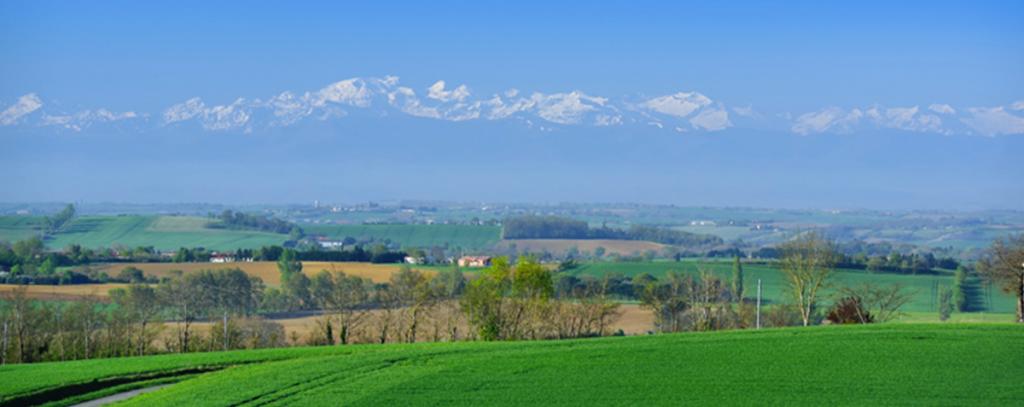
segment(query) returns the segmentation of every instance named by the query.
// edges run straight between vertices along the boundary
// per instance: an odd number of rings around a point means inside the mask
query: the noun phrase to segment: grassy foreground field
[[[1024,327],[1011,325],[896,324],[872,326],[842,326],[666,335],[563,341],[346,346],[265,350],[0,366],[0,389],[5,403],[57,401],[85,393],[101,394],[105,384],[129,387],[133,380],[148,384],[155,379],[172,380],[176,372],[188,374],[181,382],[126,401],[130,405],[235,405],[239,404],[362,405],[638,405],[721,404],[887,405],[910,404],[941,405],[1013,405],[1024,396],[1019,380],[1024,371]]]

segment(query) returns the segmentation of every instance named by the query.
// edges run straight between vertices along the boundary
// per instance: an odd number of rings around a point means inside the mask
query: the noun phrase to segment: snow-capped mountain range
[[[891,129],[944,135],[965,134],[988,136],[1024,134],[1024,101],[993,107],[956,107],[942,103],[901,107],[872,106],[847,108],[831,107],[804,113],[764,113],[750,106],[729,106],[697,91],[682,91],[653,97],[613,98],[592,95],[579,90],[558,93],[524,92],[514,89],[483,97],[475,96],[465,84],[451,87],[442,79],[419,91],[401,84],[397,76],[342,79],[316,90],[300,92],[285,91],[266,98],[240,97],[229,103],[209,103],[197,97],[173,104],[162,111],[153,113],[130,111],[116,112],[103,108],[66,112],[53,108],[39,95],[32,93],[20,96],[0,113],[0,132],[13,133],[26,128],[51,128],[57,131],[78,132],[94,127],[107,125],[126,126],[135,131],[144,131],[148,128],[182,126],[193,122],[206,131],[251,133],[273,127],[286,127],[307,121],[343,120],[357,112],[369,113],[381,120],[397,115],[456,122],[514,120],[541,131],[567,126],[648,126],[667,131],[711,133],[738,126],[743,128],[785,130],[800,135],[823,133],[853,133],[875,129]]]

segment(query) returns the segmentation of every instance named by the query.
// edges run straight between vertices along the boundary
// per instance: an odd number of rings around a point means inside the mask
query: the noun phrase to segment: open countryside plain
[[[839,269],[835,271],[832,287],[853,286],[866,283],[881,285],[899,284],[913,293],[911,300],[902,310],[906,311],[930,312],[937,310],[936,288],[952,285],[952,276],[948,274],[916,274],[873,273],[862,270]],[[598,278],[610,274],[620,274],[631,277],[647,273],[659,278],[672,271],[680,272],[696,275],[702,270],[707,270],[724,279],[731,279],[732,265],[729,261],[687,259],[681,262],[665,261],[641,262],[599,262],[585,263],[567,272],[574,275]],[[788,299],[785,295],[787,284],[783,274],[772,264],[744,264],[746,291],[748,299],[755,294],[757,280],[762,279],[763,298],[770,302],[777,302]],[[1015,308],[1014,298],[994,286],[982,286],[981,300],[987,312],[1004,313],[1013,313]],[[833,291],[826,289],[826,296]]]
[[[259,277],[266,284],[270,286],[280,286],[280,272],[276,262],[234,262],[232,263],[113,263],[103,266],[102,270],[111,275],[115,275],[126,267],[135,267],[141,269],[145,275],[160,278],[170,276],[171,272],[177,270],[187,273],[201,270],[240,269],[252,276]],[[401,265],[397,264],[379,264],[356,262],[336,262],[304,261],[303,266],[303,272],[311,277],[323,270],[330,271],[337,271],[371,280],[378,283],[389,281],[390,275],[400,269]],[[426,268],[421,268],[427,272],[432,272]]]
[[[325,404],[426,405],[557,405],[746,404],[879,405],[923,404],[934,405],[1013,405],[1024,396],[1017,379],[1024,373],[1024,361],[1017,350],[1024,346],[1024,328],[1012,325],[976,325],[903,324],[776,329],[558,341],[482,343],[478,342],[300,348],[171,355],[2,366],[0,374],[5,402],[54,401],[103,390],[104,383],[148,386],[156,376],[171,380],[180,371],[181,382],[126,401],[125,405],[174,406],[202,404],[233,405]]]
[[[421,224],[375,224],[353,225],[313,224],[302,225],[306,233],[321,236],[335,240],[341,240],[347,237],[351,237],[360,240],[390,241],[405,247],[424,247],[439,246],[460,247],[467,250],[479,250],[489,248],[499,241],[502,229],[498,226],[489,226],[442,224],[427,225]]]
[[[514,247],[519,252],[539,253],[546,252],[558,255],[563,255],[572,249],[576,249],[580,253],[594,253],[599,248],[604,248],[607,255],[614,254],[627,256],[634,255],[641,255],[648,251],[660,252],[667,245],[646,241],[599,239],[512,239],[502,241],[499,247],[508,248]]]
[[[912,292],[911,300],[903,309],[909,312],[931,312],[937,310],[935,287],[952,284],[951,275],[872,273],[861,270],[838,269],[835,274],[834,287],[867,283],[883,285],[900,284]],[[586,276],[597,278],[618,274],[631,277],[646,273],[661,278],[667,273],[673,271],[696,275],[702,270],[708,270],[723,278],[731,278],[732,263],[727,261],[710,261],[687,260],[679,262],[665,261],[643,262],[588,262],[564,273],[581,277]],[[280,275],[275,262],[238,262],[234,263],[115,263],[104,266],[103,270],[110,275],[115,275],[125,267],[137,267],[147,275],[166,278],[172,270],[191,272],[206,269],[222,269],[239,268],[251,275],[259,277],[269,286],[280,285]],[[745,264],[746,297],[751,298],[756,294],[756,281],[761,278],[765,304],[784,302],[787,282],[781,272],[774,266],[765,264]],[[386,282],[402,266],[395,264],[378,264],[351,262],[303,262],[303,272],[311,277],[322,270],[337,271],[369,279],[378,283]],[[981,299],[988,313],[1012,313],[1014,309],[1014,299],[995,287],[985,287]],[[413,268],[429,273],[441,267],[413,266]],[[830,299],[826,297],[824,303],[831,303]],[[475,271],[465,270],[471,276]]]
[[[211,250],[234,250],[240,248],[256,248],[266,245],[280,244],[288,239],[286,235],[254,231],[215,229],[205,227],[212,221],[207,218],[179,216],[83,216],[76,219],[46,242],[49,247],[60,249],[72,244],[78,244],[86,248],[108,247],[120,245],[128,247],[145,246],[152,246],[158,250],[165,251],[175,250],[181,247],[204,247]]]

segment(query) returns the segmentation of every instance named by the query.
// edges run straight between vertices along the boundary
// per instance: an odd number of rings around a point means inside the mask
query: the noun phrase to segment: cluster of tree
[[[956,270],[961,264],[957,259],[949,256],[937,256],[929,251],[918,250],[905,253],[900,251],[890,251],[885,254],[877,254],[878,247],[872,246],[873,250],[863,249],[863,245],[853,244],[836,245],[835,250],[838,256],[835,260],[835,266],[841,268],[866,270],[874,272],[885,272],[911,274],[925,274],[936,273],[938,269],[949,270]],[[784,254],[780,247],[769,247],[759,248],[750,252],[749,257],[764,259],[781,259]],[[728,252],[730,256],[734,254],[742,256],[742,252],[736,253],[737,249],[733,248]],[[881,245],[886,248],[892,245]]]
[[[76,244],[69,245],[63,251],[48,251],[39,236],[11,243],[0,241],[0,271],[7,272],[0,276],[0,283],[21,284],[79,284],[130,281],[120,276],[110,276],[92,269],[88,265],[96,263],[143,262],[208,262],[213,252],[201,247],[191,248],[180,248],[170,257],[165,256],[151,246],[141,246],[133,248],[120,247],[96,249],[88,249]],[[368,249],[358,246],[348,250],[323,251],[318,248],[312,250],[293,252],[298,259],[304,261],[326,261],[392,263],[402,262],[407,254],[402,251],[394,251],[381,244]],[[277,261],[287,249],[281,246],[273,245],[254,250],[250,249],[240,249],[228,253],[239,259],[253,259],[257,261]]]
[[[17,363],[140,355],[162,352],[181,352],[283,346],[286,338],[281,326],[253,316],[263,290],[263,283],[239,270],[217,270],[175,275],[156,285],[133,284],[126,288],[111,290],[109,303],[87,298],[69,302],[49,302],[30,300],[23,289],[18,289],[6,295],[0,306],[0,363]],[[199,320],[212,321],[212,327],[206,335],[196,332],[194,325]]]
[[[350,262],[391,263],[396,263],[404,261],[407,253],[403,251],[393,251],[382,245],[376,245],[368,250],[360,246],[356,246],[350,250],[310,250],[298,252],[299,259],[305,261],[327,261]]]
[[[190,248],[180,247],[171,258],[171,261],[177,263],[200,262],[208,262],[213,254],[212,252],[200,247],[194,248]]]
[[[405,267],[381,284],[337,270],[323,270],[311,277],[303,273],[293,251],[285,250],[277,261],[283,280],[280,288],[266,288],[261,280],[236,269],[176,273],[153,284],[132,284],[124,289],[111,290],[109,304],[87,298],[71,302],[50,302],[29,300],[24,289],[12,291],[0,303],[0,352],[3,363],[12,363],[150,354],[283,346],[290,344],[317,345],[431,341],[526,339],[583,337],[606,334],[617,313],[617,304],[606,295],[602,285],[592,285],[555,296],[552,273],[528,257],[514,267],[501,258],[479,278],[469,283],[458,269],[428,274]],[[305,310],[319,315],[315,329],[306,337],[286,336],[280,325],[256,316],[260,313]]]
[[[722,239],[714,235],[698,234],[688,232],[650,226],[634,225],[627,229],[620,229],[603,226],[599,228],[592,228],[584,221],[554,216],[541,216],[529,215],[506,219],[503,224],[503,237],[507,239],[615,239],[652,241],[669,245],[689,247],[706,247],[720,245],[724,243]]]
[[[229,210],[224,210],[217,218],[220,222],[211,224],[209,227],[216,228],[265,231],[274,233],[289,234],[293,240],[299,240],[304,234],[301,228],[290,222],[269,216],[259,215],[252,215],[240,212]]]
[[[87,249],[75,244],[70,245],[62,251],[48,251],[41,238],[33,237],[10,244],[0,241],[0,270],[8,272],[0,278],[0,282],[19,284],[77,284],[97,282],[106,282],[112,278],[88,272],[82,268],[75,270],[68,267],[87,265],[96,262],[140,262],[163,261],[159,253],[152,247]]]
[[[977,267],[982,276],[1001,287],[1006,292],[1016,297],[1017,322],[1024,323],[1024,233],[996,240],[985,256],[979,263]]]
[[[45,233],[48,235],[56,233],[59,231],[71,221],[75,215],[76,209],[73,204],[67,204],[64,209],[57,213],[44,219]]]
[[[808,232],[779,245],[781,255],[779,267],[786,279],[792,307],[797,311],[800,322],[805,326],[819,322],[821,317],[818,307],[823,291],[832,287],[832,279],[835,269],[845,257],[839,252],[837,243],[824,237],[816,232]],[[825,319],[832,323],[861,323],[884,322],[890,320],[899,314],[901,307],[909,301],[913,294],[899,285],[879,286],[870,283],[857,286],[847,286],[838,288],[833,307],[826,312]]]
[[[842,255],[837,264],[841,268],[861,269],[876,272],[886,272],[916,274],[924,274],[935,273],[937,269],[955,270],[961,265],[956,259],[949,257],[937,257],[930,252],[902,254],[898,252],[892,252],[887,255],[871,256],[861,253],[850,255]]]
[[[394,251],[383,245],[376,245],[368,249],[360,245],[356,245],[349,249],[341,250],[324,250],[318,246],[312,246],[306,250],[297,250],[276,245],[270,245],[255,250],[247,249],[240,249],[232,253],[238,258],[251,258],[256,261],[278,261],[284,253],[289,252],[300,261],[362,262],[383,263],[396,263],[404,261],[407,252],[401,251]]]
[[[610,299],[603,284],[578,287],[555,298],[555,287],[552,273],[531,257],[523,257],[513,267],[505,257],[493,259],[491,267],[481,273],[479,277],[471,281],[461,302],[469,323],[482,340],[509,340],[581,337],[606,335],[610,325],[618,316],[618,304]]]
[[[655,319],[655,329],[660,332],[701,331],[750,328],[755,324],[755,310],[753,304],[742,300],[742,279],[736,280],[739,284],[730,284],[706,271],[701,271],[697,277],[689,274],[670,272],[662,280],[651,280],[642,285],[637,285],[639,299],[643,307],[652,311]]]

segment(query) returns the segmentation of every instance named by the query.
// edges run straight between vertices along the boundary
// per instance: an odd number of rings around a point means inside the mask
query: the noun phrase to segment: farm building
[[[210,263],[231,263],[236,261],[235,257],[231,255],[224,253],[215,253],[210,256]]]
[[[324,239],[318,239],[318,244],[322,247],[326,249],[344,248],[345,245],[343,241],[332,240]]]
[[[487,256],[464,256],[458,259],[458,265],[461,267],[485,267],[489,266],[491,261],[491,257]]]

